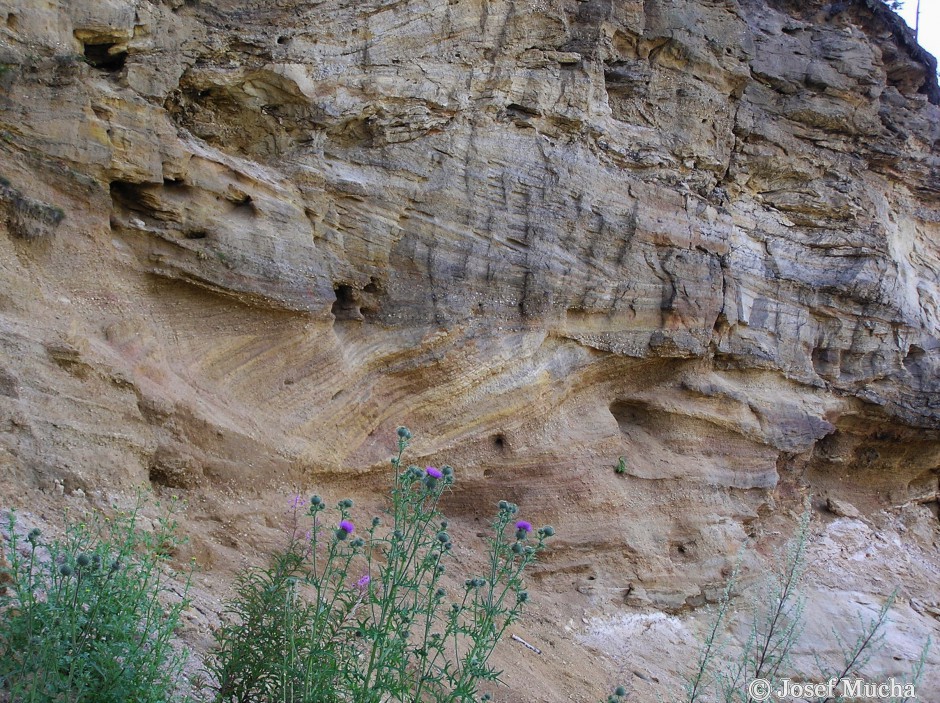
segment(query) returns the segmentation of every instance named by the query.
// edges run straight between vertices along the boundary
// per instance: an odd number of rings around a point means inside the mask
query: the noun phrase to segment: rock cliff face
[[[391,433],[401,423],[416,431],[419,459],[453,463],[461,478],[448,510],[470,527],[503,497],[558,527],[561,537],[537,584],[569,616],[614,616],[625,607],[684,614],[714,596],[741,542],[783,529],[806,495],[820,511],[829,497],[858,507],[857,529],[883,530],[868,555],[884,569],[902,569],[910,640],[936,627],[937,511],[940,450],[940,113],[935,60],[916,45],[902,23],[875,0],[824,3],[813,0],[98,0],[0,0],[0,468],[0,494],[13,504],[41,491],[98,495],[147,483],[197,496],[264,497],[289,484],[341,486],[365,496],[383,483]],[[820,591],[883,594],[891,585],[844,568],[845,583],[817,574]],[[550,673],[532,700],[581,700],[577,687]],[[193,520],[212,517],[204,554],[223,548],[228,524],[194,507]],[[899,566],[899,549],[925,558]],[[626,457],[626,476],[613,473],[619,455]]]

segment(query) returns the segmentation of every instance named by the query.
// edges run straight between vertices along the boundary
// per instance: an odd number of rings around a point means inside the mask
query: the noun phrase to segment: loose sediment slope
[[[201,495],[262,495],[288,483],[381,486],[392,431],[403,422],[416,431],[420,456],[457,465],[462,479],[448,509],[469,526],[505,496],[558,527],[561,537],[537,584],[571,613],[687,612],[714,597],[740,543],[788,525],[807,494],[820,509],[829,497],[858,507],[857,529],[885,529],[900,540],[883,554],[925,551],[901,580],[911,643],[937,624],[937,506],[940,459],[940,114],[935,62],[877,0],[828,4],[811,0],[491,0],[405,1],[194,0],[4,1],[0,2],[0,348],[0,489],[13,503],[37,491],[114,491],[148,483]],[[891,590],[846,567],[844,589],[874,596]],[[626,457],[626,475],[614,474],[618,456]],[[816,574],[820,592],[837,587]]]

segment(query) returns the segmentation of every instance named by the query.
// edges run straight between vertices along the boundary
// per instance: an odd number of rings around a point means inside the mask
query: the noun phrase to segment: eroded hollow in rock
[[[117,43],[90,43],[84,45],[84,56],[87,63],[96,68],[109,72],[116,72],[122,69],[126,63],[127,55],[127,48],[115,50]]]
[[[339,284],[334,287],[334,291],[336,298],[332,306],[331,311],[337,321],[362,320],[363,316],[357,296],[352,286],[345,284]]]
[[[927,354],[924,349],[917,345],[911,345],[908,352],[903,361],[904,367],[913,375],[918,377],[923,375],[927,367]]]

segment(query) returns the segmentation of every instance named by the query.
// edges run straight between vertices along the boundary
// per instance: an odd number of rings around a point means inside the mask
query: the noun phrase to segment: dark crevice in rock
[[[115,43],[90,43],[84,45],[84,56],[87,63],[92,66],[101,70],[109,72],[116,72],[122,69],[125,65],[128,53],[126,48],[115,49],[118,45]]]
[[[360,321],[364,319],[358,297],[354,289],[349,284],[339,284],[334,287],[334,291],[336,298],[332,306],[331,311],[337,321]]]
[[[907,371],[916,377],[922,376],[927,368],[927,354],[925,350],[917,345],[911,345],[903,361],[903,364]]]
[[[841,363],[841,350],[837,349],[817,347],[812,351],[812,361],[814,369],[821,378],[834,379],[839,376]]]

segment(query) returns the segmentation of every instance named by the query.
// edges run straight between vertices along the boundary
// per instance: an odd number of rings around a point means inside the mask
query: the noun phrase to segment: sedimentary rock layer
[[[62,485],[66,491],[152,484],[184,490],[255,490],[285,482],[350,481],[361,490],[382,479],[394,427],[409,424],[421,458],[458,465],[462,479],[448,509],[470,521],[487,512],[490,499],[511,498],[556,524],[562,536],[545,576],[548,589],[588,570],[638,604],[681,611],[714,592],[735,548],[777,509],[834,495],[866,511],[913,501],[935,504],[940,460],[940,169],[936,63],[878,1],[634,0],[321,0],[112,0],[93,2],[3,0],[0,4],[0,459],[5,492]],[[623,455],[627,474],[612,472]]]

